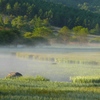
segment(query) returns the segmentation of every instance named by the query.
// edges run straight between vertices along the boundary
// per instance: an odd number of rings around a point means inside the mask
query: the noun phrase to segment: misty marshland
[[[53,46],[42,46],[28,47],[24,46],[12,47],[9,46],[5,47],[0,47],[0,78],[2,78],[6,77],[8,73],[13,72],[18,72],[22,73],[23,76],[35,76],[40,75],[45,77],[51,80],[52,81],[70,81],[70,77],[77,76],[99,76],[100,74],[100,64],[99,60],[100,56],[100,46],[73,46],[67,45],[69,46],[61,45],[57,45]],[[42,61],[38,59],[31,59],[18,57],[15,55],[12,54],[17,52],[28,53],[30,53],[41,54],[47,56],[51,56],[55,58],[56,55],[61,55],[61,57],[67,57],[66,59],[70,61],[72,58],[73,60],[71,61],[77,61],[77,63],[59,62],[46,61]],[[93,64],[87,62],[96,62],[96,64],[92,63]],[[83,63],[84,62],[86,63]]]

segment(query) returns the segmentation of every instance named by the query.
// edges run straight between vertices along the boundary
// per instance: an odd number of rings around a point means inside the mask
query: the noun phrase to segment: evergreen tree
[[[9,12],[10,13],[12,8],[10,7],[12,6],[8,3],[6,7],[6,9],[9,16]]]
[[[0,26],[4,26],[4,23],[2,15],[0,15]]]

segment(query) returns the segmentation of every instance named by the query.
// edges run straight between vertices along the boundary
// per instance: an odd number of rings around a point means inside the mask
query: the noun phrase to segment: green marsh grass
[[[41,58],[43,57],[44,58],[43,61],[42,61],[38,59],[35,61],[39,62],[38,61],[42,62],[45,61],[44,59],[46,59],[47,62],[41,64],[43,65],[35,66],[31,64],[28,65],[28,67],[32,69],[28,71],[34,70],[34,69],[38,67],[43,71],[42,66],[44,69],[43,73],[41,70],[41,75],[46,76],[46,75],[53,80],[55,79],[56,81],[56,75],[58,80],[59,77],[59,80],[64,81],[62,80],[66,81],[70,81],[69,78],[69,77],[78,76],[95,76],[100,75],[100,53],[98,52],[82,52],[84,53],[79,52],[63,54],[40,54],[34,53],[36,54],[32,53],[33,54],[29,53],[30,54],[23,52],[25,53],[19,52],[16,53],[19,55],[15,55],[18,57],[19,60],[20,56],[24,57],[26,54],[26,56],[31,55],[37,56]],[[50,57],[51,59],[53,56],[55,61],[57,60],[56,64],[48,63]],[[22,59],[20,60],[27,60],[27,59],[33,61],[34,61],[34,57],[33,59],[24,58]],[[47,68],[49,69],[45,70],[45,69],[47,65]],[[54,78],[50,77],[53,76],[54,76]],[[45,67],[43,67],[44,65]]]
[[[83,64],[87,65],[85,64],[92,65],[98,65],[99,64],[100,66],[100,59],[99,61],[100,57],[100,53],[98,52],[78,52],[74,53],[76,52],[71,53],[61,54],[47,54],[43,53],[43,54],[38,53],[34,53],[20,52],[16,52],[15,54],[17,55],[15,56],[19,58],[30,59],[30,55],[31,57],[31,59],[41,61],[51,61],[52,62],[53,61],[59,63],[63,63],[78,64]]]
[[[99,100],[100,98],[100,83],[79,83],[63,82],[58,82],[48,81],[32,80],[35,78],[29,77],[28,76],[29,80],[28,79],[24,77],[23,79],[21,78],[9,79],[11,78],[7,79],[0,79],[0,100]]]
[[[51,81],[48,79],[41,76],[32,77],[26,76],[27,77],[13,78],[5,78],[0,79],[0,100],[100,100],[100,78],[99,80],[100,72],[100,53],[73,53],[69,53],[66,55],[53,55],[55,57],[60,61],[56,64],[54,65],[48,64],[48,66],[50,66],[49,72],[45,72],[43,75],[44,77],[46,73],[54,75],[62,75],[65,77],[72,77],[72,82],[67,82],[67,78],[65,82],[61,82]],[[94,61],[98,62],[98,65],[90,65],[81,63],[79,64],[75,63],[75,64],[64,63],[66,59],[69,60],[83,62],[83,61],[87,61],[89,62]],[[18,56],[23,57],[23,55],[25,56],[25,54],[18,53]],[[61,70],[56,71],[57,68]],[[28,58],[28,53],[27,56],[24,58]],[[53,67],[55,72],[52,71]],[[78,76],[83,76],[81,77],[76,77]],[[52,58],[52,54],[51,56],[50,54],[51,58]],[[43,57],[45,56],[43,55],[42,55]],[[46,58],[47,57],[43,58],[46,59]],[[29,68],[31,66],[30,64]],[[99,75],[98,76],[98,77],[95,76]],[[64,58],[61,57],[63,56]],[[62,63],[59,63],[60,62]],[[87,77],[88,76],[90,77]]]
[[[72,82],[77,83],[100,83],[100,76],[76,76],[78,77],[73,77],[71,78]]]

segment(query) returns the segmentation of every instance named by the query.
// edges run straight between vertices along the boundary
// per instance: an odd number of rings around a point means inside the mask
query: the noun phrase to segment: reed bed
[[[21,52],[17,52],[16,51],[15,56],[19,58],[29,59],[41,61],[49,61],[59,63],[65,63],[74,64],[78,64],[93,65],[100,65],[100,59],[99,61],[100,57],[100,53],[95,52],[93,53],[74,53],[60,54],[47,54],[43,53],[45,54],[33,53]]]

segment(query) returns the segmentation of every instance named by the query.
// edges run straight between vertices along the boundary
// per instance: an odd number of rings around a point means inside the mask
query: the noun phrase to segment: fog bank
[[[90,74],[92,73],[88,74],[88,72],[91,68],[91,73],[93,70],[94,72],[93,66],[85,67],[85,65],[83,70],[80,66],[78,69],[78,65],[76,69],[73,67],[74,65],[63,64],[59,63],[53,65],[52,62],[41,61],[29,59],[19,58],[11,54],[14,52],[27,52],[38,53],[53,54],[53,53],[57,54],[61,54],[76,53],[80,52],[81,53],[91,53],[96,52],[100,53],[100,47],[94,46],[64,46],[65,45],[60,46],[56,45],[57,46],[44,46],[28,47],[0,47],[0,78],[4,78],[8,73],[13,72],[19,72],[23,74],[25,76],[31,76],[40,75],[50,79],[50,80],[55,81],[69,81],[69,78],[72,76],[77,75],[81,75],[81,73],[76,73],[78,72],[72,73],[75,71],[73,70],[78,71],[82,69],[83,71],[83,75],[92,75]],[[100,72],[98,69],[97,70]],[[99,68],[98,66],[97,68]]]

